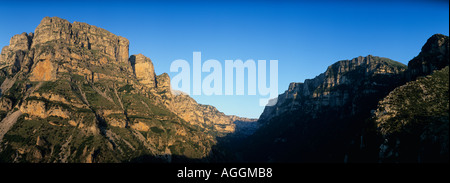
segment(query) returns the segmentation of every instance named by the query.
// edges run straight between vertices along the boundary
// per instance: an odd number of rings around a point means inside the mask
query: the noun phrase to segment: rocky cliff
[[[433,87],[425,87],[431,85],[415,84],[412,88],[409,83],[402,87],[417,89],[419,95],[411,94],[408,100],[426,106],[422,112],[415,110],[403,113],[399,111],[409,109],[411,103],[397,102],[391,101],[392,96],[400,96],[395,100],[402,100],[401,90],[396,92],[390,93],[394,89],[413,79],[443,68],[448,65],[448,37],[438,34],[431,37],[424,46],[421,53],[409,62],[408,67],[400,63],[386,58],[372,56],[360,57],[349,60],[339,61],[332,65],[323,73],[312,79],[306,80],[302,83],[290,83],[288,90],[279,96],[276,105],[266,107],[258,122],[261,127],[243,143],[242,147],[239,151],[244,153],[244,159],[249,161],[302,162],[377,162],[381,159],[394,158],[398,163],[406,159],[395,158],[395,152],[400,151],[395,144],[398,134],[393,137],[383,132],[389,126],[408,130],[413,129],[423,130],[422,125],[427,124],[432,129],[413,133],[406,137],[401,137],[407,144],[412,142],[420,144],[431,139],[438,140],[432,146],[438,148],[448,148],[448,137],[443,131],[448,130],[448,119],[448,110],[444,110],[449,97],[436,97],[448,92],[448,83],[434,82],[443,92],[434,91]],[[405,123],[396,115],[413,115],[408,112],[421,114],[426,113],[429,119],[441,119],[434,122],[402,127]],[[431,147],[427,144],[413,147],[422,148],[421,153],[430,157],[430,153],[442,157],[437,161],[441,161],[446,158],[437,151],[423,150]],[[439,116],[429,111],[433,109],[438,110]],[[409,116],[418,121],[423,122],[422,118]],[[403,157],[409,156],[404,152],[407,148],[403,145]],[[411,140],[419,136],[423,140]],[[412,99],[421,95],[423,99]],[[384,111],[393,108],[397,109],[389,112]],[[424,80],[419,83],[428,82]],[[372,118],[376,114],[377,118]],[[419,151],[409,151],[415,153]]]
[[[141,54],[137,54],[139,55],[132,55],[129,60],[137,79],[140,83],[145,85],[151,88],[155,88],[156,86],[156,75],[154,72],[154,67],[152,61],[147,57]]]
[[[422,48],[421,52],[408,63],[408,68],[406,76],[406,80],[410,82],[398,87],[387,96],[380,101],[372,119],[373,119],[382,137],[382,142],[379,149],[379,162],[448,162],[449,158],[449,144],[448,140],[449,122],[449,71],[448,67],[449,63],[449,37],[441,34],[435,34],[429,38]]]
[[[231,117],[225,115],[212,106],[198,104],[187,95],[173,95],[170,86],[170,78],[166,73],[156,76],[151,60],[141,54],[129,56],[129,40],[113,34],[103,29],[84,23],[68,21],[57,17],[45,17],[33,33],[23,33],[12,37],[9,45],[2,49],[0,60],[0,80],[1,84],[0,111],[0,153],[1,161],[8,162],[114,162],[147,161],[169,162],[184,159],[204,159],[211,155],[211,147],[216,144],[216,137],[235,131]]]
[[[379,93],[385,90],[385,87],[389,87],[393,84],[401,82],[401,79],[397,76],[406,70],[406,66],[398,62],[385,58],[369,55],[366,57],[359,57],[348,60],[339,61],[328,67],[326,71],[313,79],[307,79],[302,83],[291,83],[288,88],[283,94],[279,95],[276,105],[272,106],[267,106],[259,119],[260,123],[264,123],[272,118],[285,113],[295,111],[302,109],[303,113],[310,113],[314,118],[317,117],[314,112],[326,108],[337,108],[347,106],[350,114],[355,114],[361,109],[356,106],[359,101],[354,98],[363,95],[370,95]]]
[[[422,48],[420,53],[408,63],[408,68],[407,77],[408,81],[414,81],[417,77],[421,76],[425,76],[431,74],[435,70],[439,70],[450,64],[449,63],[449,37],[441,34],[435,34],[429,38]]]

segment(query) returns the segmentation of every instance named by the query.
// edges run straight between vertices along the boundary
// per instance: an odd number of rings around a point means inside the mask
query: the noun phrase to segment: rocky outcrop
[[[137,79],[140,83],[152,88],[156,87],[156,75],[155,73],[153,64],[151,60],[147,57],[141,54],[137,54],[139,55],[131,55],[129,60]]]
[[[10,45],[8,46],[3,47],[2,52],[0,59],[0,64],[3,65],[8,63],[5,63],[9,60],[12,60],[12,55],[16,53],[18,51],[28,51],[30,48],[33,36],[33,33],[28,34],[24,32],[24,33],[13,36],[10,40]]]
[[[37,63],[30,75],[29,80],[32,81],[52,81],[56,79],[56,72],[57,70],[55,64],[53,63],[49,60],[45,60]]]
[[[307,79],[302,83],[291,83],[286,91],[278,96],[277,103],[273,106],[266,106],[259,119],[261,123],[279,115],[289,112],[296,111],[300,109],[310,111],[313,117],[317,117],[313,111],[320,110],[324,108],[330,108],[342,107],[346,105],[351,106],[349,110],[353,115],[359,110],[355,103],[355,99],[356,95],[361,94],[365,95],[383,92],[390,87],[397,86],[394,84],[402,82],[399,74],[403,73],[406,69],[404,65],[395,61],[385,58],[369,55],[366,57],[358,57],[351,60],[347,60],[339,61],[332,65],[323,73],[313,79]],[[384,82],[387,78],[391,81]]]
[[[0,68],[6,67],[10,67],[6,70],[9,74],[14,73],[15,73],[22,69],[22,68],[27,69],[32,63],[32,59],[28,54],[34,35],[33,33],[27,34],[28,33],[24,33],[13,36],[10,41],[10,45],[8,46],[3,47],[0,57]]]
[[[376,108],[377,101],[403,82],[402,73],[406,70],[406,66],[390,59],[368,55],[368,56],[339,61],[328,67],[325,72],[312,79],[306,80],[302,83],[291,83],[286,91],[278,96],[275,106],[267,106],[258,121],[260,127],[240,146],[245,147],[244,156],[248,161],[304,162],[343,162],[349,149],[357,148],[353,146],[367,143],[368,136],[363,129],[368,125],[360,119],[370,118],[370,111]],[[356,155],[351,154],[352,161],[356,159]],[[266,152],[258,155],[257,152]],[[357,147],[366,147],[362,145]]]
[[[171,92],[170,78],[169,75],[167,73],[163,73],[163,74],[157,76],[156,78],[157,86],[160,90],[169,92],[170,94]]]
[[[302,83],[290,83],[288,90],[278,96],[276,105],[270,106],[266,106],[262,114],[260,115],[259,120],[262,123],[269,120],[274,117],[286,112],[296,110],[299,103],[295,101],[304,98],[309,98],[318,86],[323,82],[325,78],[325,74],[321,74],[313,79],[307,79]]]
[[[422,48],[421,52],[408,63],[408,69],[406,72],[406,79],[408,83],[398,87],[387,96],[380,101],[372,119],[375,121],[383,140],[379,148],[379,162],[448,162],[449,158],[448,152],[449,146],[448,138],[449,122],[448,106],[449,100],[448,92],[449,88],[449,37],[441,34],[435,34],[429,38]]]
[[[408,81],[414,81],[417,77],[421,76],[425,76],[431,74],[435,70],[439,70],[449,65],[449,37],[441,34],[435,34],[429,38],[422,48],[420,53],[408,63],[408,71],[406,74]]]
[[[88,57],[96,56],[99,54],[105,54],[110,60],[104,57],[97,59],[104,64],[110,61],[127,64],[128,60],[129,41],[123,37],[117,36],[103,29],[83,23],[78,22],[70,23],[69,21],[56,17],[45,17],[33,33],[28,34],[24,33],[11,37],[10,45],[3,48],[0,58],[0,66],[5,67],[9,66],[8,73],[15,73],[22,69],[27,73],[33,63],[42,61],[47,65],[51,65],[47,62],[56,62],[62,60],[68,61],[72,60],[93,59]],[[35,72],[33,80],[40,80],[43,68],[38,66]],[[75,47],[82,49],[76,51],[92,50],[94,54],[86,55],[73,52]],[[51,72],[45,74],[54,76],[56,68]],[[42,80],[46,81],[49,79],[47,76]]]
[[[128,63],[129,51],[129,41],[125,38],[113,34],[101,28],[84,23],[77,22],[71,23],[69,21],[56,17],[44,17],[36,29],[32,43],[32,47],[49,42],[54,42],[57,44],[69,45],[87,49],[90,50],[94,50],[107,55],[114,61],[124,63]]]
[[[21,105],[20,110],[23,114],[24,113],[41,118],[46,118],[50,116],[54,116],[64,118],[66,119],[71,117],[68,111],[63,109],[62,108],[58,106],[52,107],[47,106],[45,102],[36,100],[31,100]]]
[[[438,34],[431,37],[424,46],[421,53],[409,62],[408,67],[400,63],[384,58],[371,56],[355,58],[351,60],[340,61],[328,67],[327,71],[311,80],[307,80],[303,83],[291,83],[287,91],[279,96],[275,106],[266,107],[258,122],[260,126],[256,132],[243,143],[245,158],[251,161],[304,162],[448,162],[448,68],[416,81],[406,82],[431,73],[448,65],[448,37]],[[262,156],[256,152],[265,152]]]
[[[12,103],[11,99],[5,97],[1,97],[3,98],[0,98],[0,111],[7,111],[11,110],[13,106],[12,107],[13,101]]]
[[[428,76],[412,81],[393,90],[390,94],[380,101],[377,109],[374,114],[375,123],[380,132],[383,136],[383,142],[380,146],[379,159],[380,162],[444,162],[449,160],[449,97],[449,69],[448,66],[443,69],[436,72]]]

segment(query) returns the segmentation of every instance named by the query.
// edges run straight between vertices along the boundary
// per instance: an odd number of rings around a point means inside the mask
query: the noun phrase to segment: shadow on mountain
[[[245,145],[244,143],[246,138],[256,131],[257,122],[249,122],[235,121],[237,131],[225,135],[216,137],[217,142],[211,149],[207,156],[200,158],[190,158],[186,156],[182,155],[170,155],[170,161],[168,161],[167,157],[150,155],[144,155],[134,158],[126,162],[133,163],[194,163],[241,163],[246,162],[241,151]]]

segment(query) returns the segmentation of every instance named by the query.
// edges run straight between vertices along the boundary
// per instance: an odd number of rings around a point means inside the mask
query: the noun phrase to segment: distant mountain
[[[1,86],[0,109],[0,162],[136,162],[150,161],[164,162],[183,161],[189,159],[203,161],[211,154],[211,149],[217,142],[216,138],[235,131],[235,126],[232,116],[227,116],[212,106],[199,104],[187,95],[172,93],[168,74],[155,75],[152,60],[141,54],[129,56],[129,40],[113,34],[103,29],[84,23],[68,21],[57,17],[45,17],[33,33],[24,33],[11,37],[10,45],[3,47],[0,58],[0,80]]]
[[[379,121],[375,122],[374,115],[380,101],[396,88],[403,85],[408,81],[440,69],[448,65],[448,36],[434,35],[427,42],[419,55],[406,66],[398,62],[385,58],[372,56],[358,57],[351,60],[339,61],[329,67],[325,72],[312,79],[308,79],[301,83],[291,83],[287,91],[279,96],[276,105],[266,107],[259,120],[260,128],[244,142],[240,150],[244,155],[245,161],[271,162],[380,162],[380,148],[385,140],[376,125],[381,125]],[[448,94],[446,98],[434,98],[435,105],[443,105],[447,102],[447,111],[444,106],[437,109],[439,114],[448,112]],[[443,86],[441,81],[439,88],[448,93],[448,84]],[[445,134],[438,134],[440,141],[445,141]],[[442,142],[442,149],[446,146],[448,151],[448,143]],[[448,119],[447,126],[438,126],[448,130]],[[441,116],[434,116],[440,119]]]
[[[327,108],[347,107],[345,112],[353,114],[357,113],[360,108],[356,107],[358,101],[353,97],[361,97],[358,95],[372,95],[381,92],[385,93],[386,87],[391,87],[398,84],[402,79],[397,76],[406,70],[406,66],[398,62],[385,58],[369,55],[366,57],[358,57],[351,60],[345,60],[337,62],[329,67],[326,71],[313,79],[307,79],[302,83],[291,83],[287,91],[279,96],[276,105],[266,107],[260,118],[260,122],[264,123],[272,118],[287,112],[300,110],[305,113],[310,113],[314,119],[317,117],[314,112]],[[346,106],[349,102],[354,104]]]

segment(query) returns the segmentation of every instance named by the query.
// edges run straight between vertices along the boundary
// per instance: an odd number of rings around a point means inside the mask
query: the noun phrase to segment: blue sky
[[[67,1],[43,1],[39,2],[27,1],[15,2],[0,2],[0,47],[6,46],[13,35],[25,32],[33,32],[44,16],[57,16],[68,20],[83,22],[100,27],[130,40],[130,54],[142,53],[152,59],[157,75],[166,72],[172,77],[178,74],[169,72],[171,62],[177,59],[184,59],[192,63],[192,51],[202,51],[202,60],[215,59],[223,63],[227,59],[255,59],[278,59],[278,92],[283,93],[291,82],[301,82],[305,79],[312,78],[325,71],[328,66],[337,61],[361,56],[372,55],[390,58],[405,64],[420,52],[421,47],[431,35],[438,33],[449,35],[449,9],[448,1],[344,1],[340,2],[328,1],[311,2],[299,1],[212,1]],[[265,107],[258,106],[259,96],[203,96],[191,96],[200,103],[213,105],[226,114],[232,114],[247,117],[258,117]],[[209,73],[203,73],[203,77]]]

